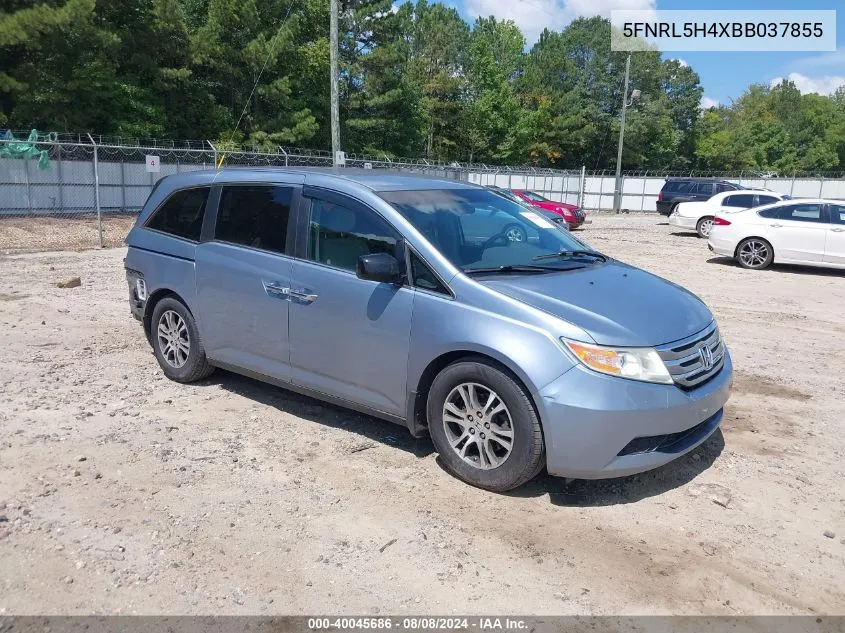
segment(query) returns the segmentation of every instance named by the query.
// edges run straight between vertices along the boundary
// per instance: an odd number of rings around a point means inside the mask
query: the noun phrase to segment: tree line
[[[0,15],[0,127],[98,133],[136,138],[208,139],[273,151],[278,145],[329,148],[329,0],[5,0]],[[612,169],[615,165],[626,53],[610,51],[610,23],[603,18],[578,19],[559,32],[546,30],[531,48],[513,22],[481,17],[469,25],[454,8],[422,0],[394,6],[392,0],[341,0],[340,67],[341,143],[346,152],[500,164],[530,164],[563,168]],[[789,81],[774,87],[754,85],[730,105],[701,111],[701,79],[691,67],[653,51],[633,54],[630,85],[642,93],[628,113],[623,160],[625,169],[755,170],[780,173],[845,170],[845,88],[831,96],[803,95]]]

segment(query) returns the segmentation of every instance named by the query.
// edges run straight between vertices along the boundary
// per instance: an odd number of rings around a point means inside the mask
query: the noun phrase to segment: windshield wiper
[[[480,273],[541,273],[567,270],[559,267],[549,266],[525,265],[504,265],[496,267],[463,268],[463,272],[468,275]]]
[[[607,261],[607,257],[595,251],[585,250],[562,250],[558,252],[541,255],[533,257],[532,260],[537,261],[553,259],[569,258],[587,256],[594,257],[602,262]]]

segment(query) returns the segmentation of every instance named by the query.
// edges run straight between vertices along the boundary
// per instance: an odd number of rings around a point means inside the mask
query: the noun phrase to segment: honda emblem
[[[700,360],[702,365],[705,370],[710,370],[713,366],[713,355],[712,350],[707,346],[703,346],[699,351]]]

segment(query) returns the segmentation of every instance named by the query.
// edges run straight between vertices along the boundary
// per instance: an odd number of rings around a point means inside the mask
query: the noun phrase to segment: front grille
[[[724,365],[724,358],[725,350],[715,321],[702,331],[688,338],[657,348],[659,354],[676,384],[683,389],[691,389],[701,385],[717,375]],[[707,362],[709,357],[710,363],[709,368]]]

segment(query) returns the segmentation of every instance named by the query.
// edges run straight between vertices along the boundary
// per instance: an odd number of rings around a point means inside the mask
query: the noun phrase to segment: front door
[[[407,388],[407,367],[414,292],[408,287],[359,279],[355,272],[359,256],[370,253],[387,252],[402,260],[400,235],[375,211],[352,199],[329,191],[303,200],[302,208],[309,220],[298,225],[307,232],[304,257],[292,262],[290,315],[291,367],[295,384],[387,413],[404,417]]]
[[[824,261],[832,264],[845,265],[845,204],[828,204],[828,220],[826,238]]]
[[[290,381],[288,316],[289,310],[288,293],[292,261],[286,254],[289,219],[293,198],[299,194],[294,186],[270,184],[223,185],[215,225],[214,240],[200,244],[196,252],[197,301],[202,318],[203,343],[209,358],[281,380]]]

